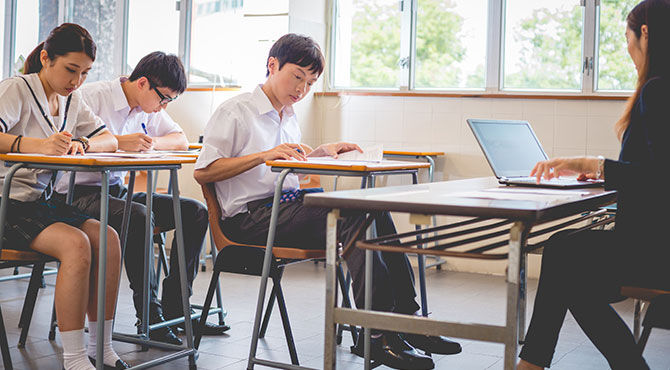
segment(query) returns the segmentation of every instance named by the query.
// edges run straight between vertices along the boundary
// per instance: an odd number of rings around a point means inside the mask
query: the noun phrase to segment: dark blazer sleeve
[[[635,158],[644,158],[630,161],[622,160],[617,161],[611,160],[606,160],[604,165],[605,185],[606,190],[618,190],[623,189],[632,190],[644,183],[643,179],[659,175],[666,177],[667,167],[670,163],[670,100],[668,96],[669,87],[667,79],[655,78],[646,83],[641,92],[632,114],[631,119],[629,130],[634,130],[635,139],[630,142],[623,141],[622,152],[636,153]]]

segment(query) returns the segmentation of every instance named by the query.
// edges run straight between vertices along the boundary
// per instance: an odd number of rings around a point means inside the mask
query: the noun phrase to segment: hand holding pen
[[[148,151],[153,149],[153,140],[148,134],[146,127],[144,123],[141,124],[143,132],[117,136],[118,143],[118,147],[120,150],[136,152],[143,151]]]

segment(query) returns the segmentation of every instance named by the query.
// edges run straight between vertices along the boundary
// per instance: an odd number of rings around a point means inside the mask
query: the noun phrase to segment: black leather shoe
[[[417,350],[405,341],[399,334],[386,332],[380,338],[371,338],[371,359],[394,369],[421,370],[431,370],[435,366],[433,360],[428,356],[420,354]],[[356,346],[351,347],[351,352],[361,357],[364,357],[363,344],[363,336],[359,336],[359,340]]]
[[[221,325],[208,322],[206,322],[203,330],[202,335],[215,336],[222,335],[231,328],[227,325],[225,323]],[[185,324],[186,323],[182,322],[172,327],[176,330],[185,331]],[[199,330],[199,319],[192,319],[192,325],[195,330]],[[180,314],[174,316],[174,317],[168,314],[168,320],[179,317],[183,316],[180,312]],[[195,311],[191,310],[191,315],[195,314]]]
[[[176,345],[182,345],[183,343],[181,339],[177,337],[170,327],[166,326],[166,327],[159,328],[149,331],[149,339],[161,342]],[[150,304],[149,317],[149,324],[155,324],[164,322],[165,320],[159,306],[155,304]],[[141,320],[138,319],[136,325],[138,328],[138,335],[140,332]]]
[[[222,325],[206,322],[205,326],[202,330],[202,335],[215,336],[224,335],[226,331],[230,330],[230,326],[226,325],[225,323]],[[199,320],[192,320],[194,330],[200,330]],[[177,328],[181,331],[185,331],[185,323],[178,323]]]
[[[461,345],[457,342],[453,341],[446,337],[442,336],[432,336],[416,334],[408,334],[403,334],[403,338],[411,345],[416,348],[431,353],[447,355],[460,353],[462,350]]]
[[[119,370],[126,369],[130,368],[130,366],[122,360],[120,359],[116,361],[115,366],[104,365],[104,370]],[[89,359],[91,363],[95,366],[97,361],[93,358],[89,356]]]

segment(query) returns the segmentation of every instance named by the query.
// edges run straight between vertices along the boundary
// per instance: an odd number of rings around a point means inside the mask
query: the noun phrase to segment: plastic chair
[[[237,273],[261,277],[265,246],[233,242],[224,235],[220,225],[221,211],[215,192],[214,183],[202,185],[202,191],[208,208],[210,229],[215,246],[218,251],[207,295],[203,307],[202,315],[198,324],[200,328],[204,327],[220,272],[226,272]],[[260,338],[264,338],[275,301],[277,302],[292,363],[298,365],[298,359],[293,338],[281,284],[281,280],[284,269],[287,265],[325,257],[325,250],[311,250],[277,246],[273,248],[274,259],[272,264],[270,276],[273,282],[273,286],[259,333],[252,333]],[[202,335],[202,330],[196,330],[195,345],[198,349]],[[344,282],[344,276],[341,268],[338,272]]]

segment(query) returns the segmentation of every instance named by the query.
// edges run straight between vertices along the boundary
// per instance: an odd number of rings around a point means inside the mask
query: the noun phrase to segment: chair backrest
[[[227,238],[223,232],[220,225],[221,215],[221,209],[216,196],[216,190],[213,182],[201,186],[203,195],[207,205],[210,231],[214,240],[215,246],[219,252],[224,248],[230,246],[242,246],[258,248],[265,248],[265,246],[240,243],[234,242]],[[289,259],[301,259],[324,258],[325,254],[325,250],[312,250],[284,247],[275,247],[273,249],[273,254],[276,258]]]

